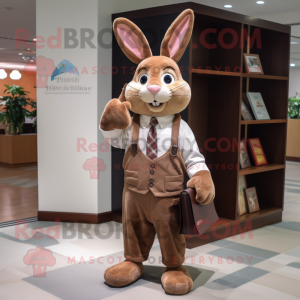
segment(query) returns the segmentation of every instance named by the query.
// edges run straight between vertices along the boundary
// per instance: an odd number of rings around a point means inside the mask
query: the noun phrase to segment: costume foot
[[[193,282],[187,270],[182,266],[174,268],[170,268],[166,267],[164,271],[161,279],[163,287],[167,293],[175,295],[182,295],[187,293],[192,289],[193,283]]]
[[[143,264],[141,263],[136,263],[129,261],[126,260],[116,265],[112,266],[105,270],[104,274],[104,278],[107,284],[108,284],[115,287],[120,287],[125,286],[137,280],[142,275],[143,271]]]

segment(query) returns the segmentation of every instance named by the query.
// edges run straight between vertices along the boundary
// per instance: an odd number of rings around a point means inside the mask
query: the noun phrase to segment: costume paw
[[[105,108],[100,120],[100,128],[105,131],[109,131],[115,129],[125,129],[130,125],[131,121],[131,117],[129,111],[131,109],[131,105],[125,98],[125,91],[126,87],[126,83],[118,100],[115,98],[109,101]]]
[[[143,272],[143,264],[141,263],[135,263],[126,260],[116,265],[112,266],[105,270],[104,274],[104,278],[107,284],[108,284],[115,287],[120,287],[125,286],[135,281],[139,278],[140,278]]]
[[[212,202],[215,196],[215,189],[214,184],[212,180],[211,175],[209,171],[198,171],[187,183],[187,187],[190,188],[195,188],[196,190],[196,201],[201,204],[204,205],[208,204]]]
[[[186,294],[192,289],[193,283],[193,282],[188,272],[185,267],[181,266],[174,268],[170,268],[166,267],[163,274],[161,279],[163,287],[167,293],[175,295],[181,295]]]

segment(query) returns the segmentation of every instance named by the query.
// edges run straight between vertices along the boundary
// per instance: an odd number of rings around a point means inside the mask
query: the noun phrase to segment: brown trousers
[[[184,259],[186,245],[184,235],[179,234],[179,219],[179,206],[178,204],[179,198],[173,197],[155,197],[151,191],[144,195],[135,192],[128,189],[125,183],[123,194],[123,227],[124,247],[125,251],[124,255],[127,260],[139,263],[147,260],[155,238],[156,232],[159,241],[162,255],[162,263],[168,267],[174,267],[181,266]]]

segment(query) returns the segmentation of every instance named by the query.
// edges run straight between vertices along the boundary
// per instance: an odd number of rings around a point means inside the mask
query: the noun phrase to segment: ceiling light
[[[295,67],[296,66],[293,62],[292,64],[291,62],[290,67]]]
[[[23,53],[19,53],[19,55],[23,55]]]
[[[293,41],[291,41],[291,44],[299,44],[299,42]]]
[[[8,11],[8,10],[12,10],[12,8],[10,7],[3,7],[3,10]]]
[[[260,4],[264,4],[266,2],[262,1],[258,1],[255,3]]]
[[[4,69],[0,69],[0,79],[5,79],[7,76],[7,74],[5,70]]]
[[[10,78],[14,80],[19,80],[20,79],[22,75],[21,74],[18,70],[13,70],[10,74]]]
[[[232,8],[232,5],[224,5],[225,8]]]

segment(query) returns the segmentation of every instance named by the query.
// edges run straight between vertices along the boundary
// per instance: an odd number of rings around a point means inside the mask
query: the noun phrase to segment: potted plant
[[[291,119],[300,119],[300,100],[299,95],[296,91],[296,95],[295,96],[288,99],[288,117]]]
[[[300,128],[300,96],[297,92],[295,96],[288,99],[288,116],[287,139],[287,150],[286,154],[288,160],[300,161],[300,140],[299,136]]]
[[[3,93],[8,95],[3,96],[0,105],[4,105],[4,111],[0,115],[0,121],[2,124],[7,126],[8,132],[10,135],[12,130],[14,135],[18,134],[23,132],[22,125],[25,121],[25,117],[30,117],[31,113],[25,108],[27,104],[30,104],[29,99],[30,98],[26,98],[28,92],[24,91],[23,87],[18,86],[14,85],[13,86],[5,85],[6,89]]]

